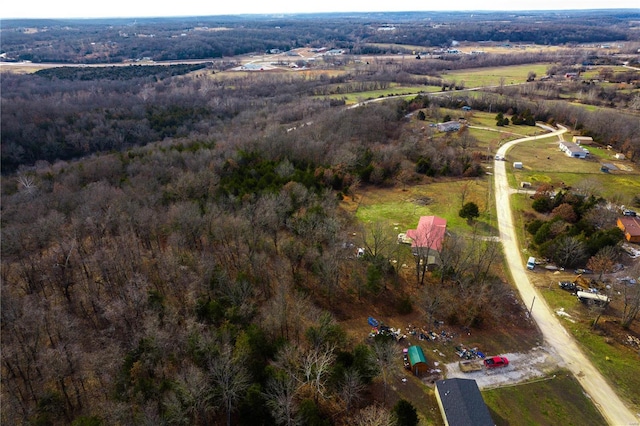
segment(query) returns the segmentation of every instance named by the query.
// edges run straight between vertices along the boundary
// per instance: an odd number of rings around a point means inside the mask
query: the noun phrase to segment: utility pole
[[[535,299],[536,298],[534,294],[533,298],[530,309],[529,308],[529,313],[531,317],[533,307],[535,300]]]

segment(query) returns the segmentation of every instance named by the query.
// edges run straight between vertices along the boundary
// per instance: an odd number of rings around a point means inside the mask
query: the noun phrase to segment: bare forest
[[[439,76],[442,70],[549,61],[557,64],[557,73],[583,59],[543,53],[403,63],[391,60],[356,68],[357,50],[343,56],[347,71],[339,73],[220,73],[230,65],[221,59],[179,69],[117,67],[98,70],[57,68],[33,74],[1,73],[2,165],[2,422],[8,424],[78,424],[327,425],[368,424],[366,417],[391,418],[387,408],[381,408],[373,382],[385,381],[391,368],[384,339],[369,346],[353,339],[341,323],[353,319],[351,308],[387,304],[399,312],[419,305],[430,321],[444,319],[462,327],[479,327],[520,318],[523,312],[512,289],[491,269],[501,256],[499,244],[474,237],[450,236],[442,252],[443,266],[433,275],[416,264],[416,276],[401,274],[389,261],[396,256],[397,244],[376,230],[376,223],[365,229],[340,205],[364,187],[383,188],[445,178],[482,178],[487,155],[465,128],[448,134],[406,126],[418,109],[444,120],[441,110],[468,105],[479,111],[526,113],[537,121],[571,123],[604,145],[613,145],[637,164],[640,159],[639,100],[624,92],[592,94],[591,104],[619,108],[627,112],[595,112],[561,101],[564,89],[537,80],[521,86],[491,88],[472,97]],[[444,87],[444,96],[419,96],[346,108],[343,100],[332,96],[339,85],[344,93],[373,90],[397,83]],[[24,39],[25,32],[4,33],[2,44],[24,59],[20,43],[36,43],[41,60],[78,62],[77,48]],[[355,44],[334,35],[330,26],[300,35],[300,25],[285,29],[300,45]],[[162,59],[174,57],[157,39],[136,52]],[[630,37],[615,25],[600,34],[602,41]],[[276,41],[225,52],[220,56],[278,47]],[[199,45],[179,50],[204,60],[218,56],[218,52],[198,52]],[[107,57],[95,53],[95,61],[107,62],[129,56],[129,52]],[[66,43],[66,39],[52,28],[39,34]],[[281,48],[289,48],[292,38],[276,32]],[[363,259],[356,258],[354,245],[368,247]],[[422,296],[411,303],[406,288]],[[436,46],[458,33],[431,41]],[[465,307],[457,312],[450,307],[455,301]],[[353,234],[369,237],[355,242]],[[526,40],[527,29],[517,29]]]

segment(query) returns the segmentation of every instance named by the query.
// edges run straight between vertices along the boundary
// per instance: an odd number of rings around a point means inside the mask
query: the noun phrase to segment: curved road
[[[600,373],[583,353],[571,335],[566,331],[552,311],[530,282],[524,269],[511,212],[510,197],[511,191],[507,179],[505,161],[496,161],[494,166],[496,207],[498,214],[498,222],[500,238],[503,243],[506,260],[514,281],[525,304],[530,305],[535,298],[531,315],[538,325],[547,343],[560,357],[579,382],[585,391],[608,422],[612,425],[639,425],[640,421],[623,403],[613,389]],[[517,143],[556,136],[560,137],[568,129],[561,127],[561,129],[548,134],[518,139],[507,143],[500,147],[497,154],[503,157],[511,147]],[[540,126],[548,130],[555,130],[544,126]]]

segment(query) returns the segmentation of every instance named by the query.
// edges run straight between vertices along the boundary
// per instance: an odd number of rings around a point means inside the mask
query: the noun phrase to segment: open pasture
[[[473,230],[466,220],[459,217],[458,213],[461,207],[461,194],[466,190],[465,202],[473,202],[478,205],[481,215],[478,219],[478,230],[488,235],[493,233],[491,226],[491,218],[496,216],[493,211],[493,201],[489,196],[489,189],[491,182],[487,179],[478,178],[470,180],[444,180],[439,182],[427,184],[421,184],[409,187],[405,190],[398,188],[370,189],[362,192],[360,201],[356,211],[356,216],[361,223],[372,223],[378,221],[386,221],[398,227],[398,233],[417,226],[420,216],[431,215],[437,215],[447,219],[447,229],[466,234]]]
[[[512,66],[460,70],[443,73],[441,77],[448,81],[464,82],[466,87],[499,86],[502,80],[504,84],[509,84],[522,83],[526,82],[529,72],[535,72],[538,78],[546,74],[547,68],[553,64],[550,63],[544,63],[540,64],[531,64]]]

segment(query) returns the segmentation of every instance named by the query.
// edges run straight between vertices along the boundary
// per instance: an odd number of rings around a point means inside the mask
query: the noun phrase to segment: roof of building
[[[437,381],[436,388],[442,405],[443,415],[450,426],[461,426],[465,425],[484,426],[494,426],[495,424],[483,399],[475,380],[455,378]]]
[[[632,236],[640,236],[640,218],[631,216],[625,216],[618,219],[624,227],[625,232]]]
[[[408,348],[408,356],[411,366],[413,366],[418,363],[427,363],[426,358],[421,347],[413,345]]]
[[[460,128],[460,123],[459,121],[455,121],[451,120],[453,121],[442,122],[444,123],[438,123],[437,126],[438,130],[443,131],[452,131],[459,130]]]
[[[585,153],[584,149],[575,143],[566,141],[562,141],[561,143],[560,141],[560,145],[564,147],[564,149],[569,151],[572,153]]]
[[[413,240],[412,247],[427,247],[439,251],[441,250],[446,230],[447,221],[443,218],[435,216],[422,216],[419,221],[417,229],[412,229],[407,231],[406,235]]]

